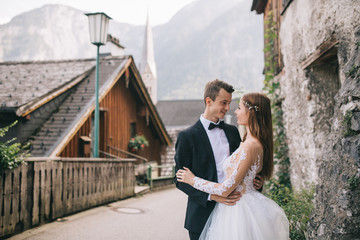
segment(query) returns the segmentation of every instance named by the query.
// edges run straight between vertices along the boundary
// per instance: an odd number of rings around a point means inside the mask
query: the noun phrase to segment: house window
[[[341,84],[339,74],[338,47],[338,41],[334,35],[332,37],[320,44],[317,49],[302,62],[302,67],[305,71],[305,75],[309,82],[308,84],[309,94],[306,99],[312,102],[312,107],[314,114],[309,114],[316,126],[313,128],[314,136],[326,136],[330,133],[333,119],[335,101],[335,97],[341,87]]]
[[[318,46],[316,50],[312,53],[305,59],[301,62],[302,67],[304,70],[310,67],[313,67],[318,65],[322,65],[322,64],[331,62],[337,58],[338,41],[335,36],[331,36],[331,37]]]
[[[132,122],[131,124],[130,122],[130,135],[131,137],[135,137],[136,133],[136,122]]]

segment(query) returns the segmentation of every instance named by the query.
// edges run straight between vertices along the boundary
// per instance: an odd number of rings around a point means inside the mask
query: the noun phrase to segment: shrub
[[[313,203],[315,187],[313,186],[308,190],[301,190],[300,192],[296,192],[284,185],[275,180],[271,180],[268,186],[269,189],[266,195],[277,203],[284,211],[289,221],[289,225],[290,239],[295,240],[306,240],[307,225],[311,213],[313,209]]]
[[[9,170],[14,169],[22,164],[23,164],[23,159],[21,158],[29,156],[28,151],[25,149],[28,148],[29,144],[27,144],[23,146],[19,143],[13,143],[16,139],[16,137],[5,142],[0,142],[0,174],[4,174],[2,173],[9,169]],[[17,121],[16,121],[10,125],[3,128],[0,128],[0,139],[5,136],[6,132],[12,127],[17,124]]]
[[[360,178],[357,176],[355,175],[348,178],[348,185],[351,190],[355,190],[359,184],[360,182]]]

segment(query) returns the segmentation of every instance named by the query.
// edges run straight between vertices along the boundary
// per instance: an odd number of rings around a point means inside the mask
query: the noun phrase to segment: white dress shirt
[[[200,119],[200,120],[208,136],[213,152],[216,164],[217,174],[219,184],[220,183],[224,181],[226,176],[225,175],[222,169],[222,166],[224,161],[230,154],[229,147],[229,143],[225,134],[224,130],[219,128],[215,128],[211,130],[208,130],[209,125],[213,122],[205,118],[201,114]],[[213,124],[218,124],[220,121],[219,119],[219,122]]]

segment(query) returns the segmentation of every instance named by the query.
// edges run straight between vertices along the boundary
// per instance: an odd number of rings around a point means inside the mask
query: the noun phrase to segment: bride
[[[223,170],[227,178],[221,183],[217,183],[205,180],[195,176],[188,168],[180,169],[176,174],[178,181],[186,183],[201,191],[225,197],[235,190],[242,193],[241,199],[233,206],[227,206],[218,202],[208,219],[199,239],[229,240],[236,239],[254,240],[261,239],[278,240],[289,239],[289,224],[284,212],[277,204],[254,189],[253,182],[256,174],[263,176],[266,180],[270,179],[273,171],[273,140],[270,101],[264,94],[256,93],[250,93],[243,96],[240,101],[238,108],[235,112],[237,116],[237,123],[246,126],[246,134],[239,148],[229,157],[224,161]]]

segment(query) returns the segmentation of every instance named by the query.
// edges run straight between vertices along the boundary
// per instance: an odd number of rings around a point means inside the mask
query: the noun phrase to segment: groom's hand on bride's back
[[[210,199],[219,203],[222,203],[226,205],[231,206],[235,205],[237,201],[239,201],[241,197],[242,196],[240,192],[236,192],[235,189],[228,197],[224,197],[217,195],[211,195]]]
[[[262,190],[262,189],[264,182],[264,178],[262,176],[258,175],[257,174],[253,182],[254,186],[255,189],[261,192]]]

